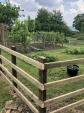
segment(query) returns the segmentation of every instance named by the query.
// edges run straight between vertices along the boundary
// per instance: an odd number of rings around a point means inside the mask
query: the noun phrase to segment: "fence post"
[[[43,84],[45,84],[47,81],[47,70],[43,69],[45,70],[39,70],[39,81]],[[41,91],[43,90],[39,90],[39,99],[43,101],[47,100],[46,99],[46,90]],[[44,108],[39,107],[39,112],[42,113],[46,113],[46,107]],[[44,57],[40,57],[39,60],[41,63],[46,63],[46,58]]]
[[[2,64],[2,59],[0,57],[0,64]],[[0,49],[0,56],[1,54],[1,47]],[[0,70],[1,71],[2,71],[1,67]],[[1,76],[1,75],[0,74],[0,76]]]
[[[15,66],[16,64],[16,56],[15,56],[11,54],[11,61]],[[12,75],[17,78],[17,71],[16,70],[12,68]],[[15,46],[11,46],[11,49],[14,51],[16,51],[16,47]],[[17,87],[17,84],[13,81],[14,86]],[[14,90],[14,92],[15,92],[15,91]]]

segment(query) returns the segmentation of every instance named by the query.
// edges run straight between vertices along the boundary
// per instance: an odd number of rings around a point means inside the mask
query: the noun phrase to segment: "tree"
[[[62,26],[61,25],[61,30],[65,35],[66,36],[71,36],[72,32],[65,22],[64,22]]]
[[[50,14],[50,22],[49,20],[50,26],[50,31],[59,32],[57,31],[61,32],[61,28],[63,25],[63,18],[61,13],[59,12],[61,11],[55,11],[55,10],[51,13]]]
[[[73,26],[78,30],[81,32],[84,32],[84,13],[82,14],[78,14],[74,19]]]
[[[10,5],[11,4],[1,4],[0,2],[0,23],[3,23],[9,25],[7,26],[12,26],[17,18],[18,18],[19,14],[19,12],[18,7]]]
[[[35,20],[35,30],[38,31],[49,31],[49,13],[46,9],[40,8],[42,9],[38,10],[37,18]]]
[[[66,34],[70,31],[69,27],[67,26],[63,20],[63,17],[61,13],[60,12],[60,11],[53,10],[55,11],[51,12],[50,12],[45,9],[41,9],[37,11],[39,12],[38,13],[37,16],[35,20],[35,30],[38,31],[43,31],[48,32],[46,31],[50,32],[55,31],[53,32],[58,32],[62,33],[62,32]]]
[[[15,43],[22,43],[22,44],[24,47],[25,52],[27,52],[27,45],[29,45],[31,41],[31,37],[28,31],[27,32],[27,27],[24,21],[20,22],[22,21],[17,20],[15,24],[13,25],[10,35],[10,40]]]

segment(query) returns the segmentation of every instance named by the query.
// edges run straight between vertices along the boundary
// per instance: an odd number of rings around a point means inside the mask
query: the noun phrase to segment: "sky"
[[[41,8],[45,8],[49,10],[50,11],[56,10],[60,10],[63,16],[65,22],[70,26],[72,25],[74,18],[77,14],[79,14],[84,13],[84,0],[10,0],[10,3],[13,4],[14,4],[21,7],[21,9],[24,9],[24,12],[20,12],[20,14],[24,14],[26,16],[24,17],[19,17],[22,19],[27,18],[27,16],[31,16],[31,18],[35,18],[37,14],[38,9]],[[7,0],[5,0],[0,0],[0,2],[3,2]]]

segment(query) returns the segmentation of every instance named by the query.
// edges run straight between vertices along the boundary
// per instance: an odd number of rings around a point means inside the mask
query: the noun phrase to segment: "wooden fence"
[[[84,64],[84,58],[77,59],[64,61],[59,61],[50,63],[46,63],[46,59],[43,57],[41,57],[39,61],[34,60],[17,52],[16,53],[16,49],[13,45],[11,49],[10,49],[1,45],[0,46],[0,73],[8,82],[16,93],[28,106],[34,113],[47,113],[47,108],[49,105],[53,105],[54,103],[58,103],[68,98],[70,98],[78,95],[84,93],[84,88],[78,90],[65,94],[64,94],[60,96],[49,99],[47,99],[47,89],[54,87],[60,87],[66,84],[67,84],[79,81],[84,79],[84,75],[81,75],[74,77],[61,80],[50,82],[47,83],[47,71],[48,69],[58,67],[65,66],[73,64]],[[38,80],[34,78],[29,74],[21,69],[21,68],[16,65],[16,59],[18,58],[23,61],[36,67],[39,71],[39,80]],[[38,88],[39,92],[39,96],[38,97],[29,89],[20,81],[17,78],[17,72],[24,77]],[[49,113],[57,113],[61,112],[66,111],[73,108],[81,105],[84,104],[84,99],[81,100],[76,102],[68,105],[66,106],[51,112]],[[2,51],[4,51],[10,54],[11,54],[11,61],[10,61],[2,55]],[[5,66],[3,62],[6,62],[4,63],[9,64],[12,69],[12,72],[9,71]],[[34,105],[32,103],[25,95],[25,94],[33,100],[37,106],[37,107]]]

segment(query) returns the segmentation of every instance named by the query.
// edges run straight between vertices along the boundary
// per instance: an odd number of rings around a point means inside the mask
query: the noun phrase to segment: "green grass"
[[[47,97],[49,98],[60,95],[66,93],[79,89],[84,87],[84,81],[81,80],[81,81],[74,83],[66,85],[60,88],[52,88],[47,91]],[[46,51],[43,51],[43,53],[45,53],[51,56],[53,56],[59,59],[60,60],[66,60],[80,58],[84,58],[84,57],[83,53],[82,55],[73,55],[65,53],[65,49],[68,48],[79,48],[79,46],[71,46],[67,45],[66,44],[65,48],[61,49]],[[59,67],[61,68],[57,68],[49,69],[47,74],[48,82],[56,80],[59,80],[64,78],[68,78],[68,75],[66,73],[66,67]],[[39,79],[38,73],[38,69],[37,69],[34,67],[25,63],[22,61],[18,59],[17,60],[17,65],[30,74],[37,79]],[[2,108],[1,105],[3,106],[5,101],[9,99],[10,97],[8,93],[7,94],[8,90],[7,92],[8,89],[6,89],[7,85],[4,84],[4,86],[2,87],[4,88],[0,88],[1,92],[4,92],[4,94],[2,93],[0,93],[0,109]],[[20,80],[30,89],[37,95],[38,95],[38,89],[28,81],[26,80],[18,74],[18,79]],[[80,96],[74,98],[70,100],[70,99],[66,101],[69,101],[70,104],[70,101],[74,100],[74,101],[78,100],[82,98],[84,98],[84,95],[80,95]],[[79,74],[83,74],[84,72],[84,65],[80,65],[79,64],[80,68]],[[31,52],[30,54],[26,54],[27,56],[32,55],[40,54],[42,52]],[[11,59],[10,55],[6,53],[3,52],[3,54],[6,58]],[[0,86],[3,85],[3,82],[1,80],[0,83],[1,84]],[[6,65],[9,69],[10,69],[8,65]],[[5,98],[3,98],[4,96],[5,94]],[[80,47],[84,47],[82,46],[80,46]]]
[[[0,79],[0,112],[3,107],[6,101],[10,99],[11,97],[9,93],[9,87],[7,83],[4,82],[6,81],[1,80],[1,76]]]

